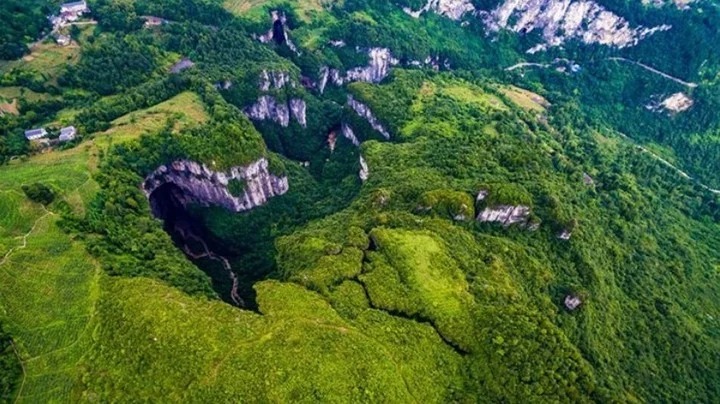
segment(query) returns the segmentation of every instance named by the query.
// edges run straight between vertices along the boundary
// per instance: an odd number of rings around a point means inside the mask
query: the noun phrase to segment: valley
[[[720,136],[717,39],[720,10],[700,0],[685,4],[597,1],[344,0],[340,1],[93,0],[67,5],[37,0],[0,5],[2,16],[20,12],[19,23],[0,28],[0,298],[0,402],[507,402],[712,402],[720,393]],[[45,15],[68,19],[62,42]]]

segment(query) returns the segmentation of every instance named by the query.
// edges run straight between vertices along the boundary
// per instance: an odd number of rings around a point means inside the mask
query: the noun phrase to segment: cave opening
[[[285,32],[285,28],[281,18],[279,18],[273,22],[273,38],[275,42],[279,45],[285,44],[286,39]]]
[[[170,235],[174,243],[189,259],[209,276],[212,282],[212,286],[222,300],[237,307],[257,311],[256,295],[252,286],[257,281],[256,276],[245,274],[237,266],[238,256],[225,247],[222,242],[209,231],[194,209],[189,209],[192,199],[176,184],[170,182],[160,186],[149,195],[149,200],[152,212],[155,217],[163,221],[164,230]]]

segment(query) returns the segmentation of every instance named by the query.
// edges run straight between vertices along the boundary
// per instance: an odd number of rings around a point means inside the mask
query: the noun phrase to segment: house
[[[71,13],[77,15],[79,15],[90,11],[86,1],[79,1],[75,2],[66,3],[61,5],[61,14],[67,13]]]
[[[39,128],[37,129],[33,129],[25,131],[24,133],[27,140],[35,140],[43,138],[47,136],[48,134],[45,128]]]
[[[56,39],[56,43],[60,46],[66,46],[70,44],[71,43],[71,39],[69,36],[63,35],[57,35],[55,39]]]
[[[171,67],[170,71],[175,74],[179,73],[184,70],[185,70],[194,66],[194,64],[190,59],[184,58]]]
[[[74,126],[71,126],[63,128],[60,131],[59,141],[62,142],[66,142],[75,139],[77,132],[75,127]]]

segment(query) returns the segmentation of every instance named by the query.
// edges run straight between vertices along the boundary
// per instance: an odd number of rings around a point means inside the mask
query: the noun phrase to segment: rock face
[[[460,20],[466,13],[476,10],[470,0],[428,0],[426,4],[420,10],[414,11],[407,7],[403,8],[403,11],[415,18],[419,18],[422,13],[430,11],[456,21]]]
[[[367,164],[362,155],[360,157],[360,166],[359,177],[364,183],[369,177],[369,168]]]
[[[348,95],[347,100],[348,105],[360,116],[364,118],[370,124],[373,129],[377,131],[386,139],[390,139],[390,134],[378,120],[374,115],[368,106],[356,100],[350,95]]]
[[[496,222],[501,224],[506,227],[516,223],[526,224],[530,214],[530,209],[528,206],[520,205],[516,206],[508,205],[500,205],[496,206],[488,206],[477,216],[477,220],[481,222]]]
[[[354,146],[359,147],[360,143],[354,132],[350,126],[345,123],[343,123],[341,127],[341,132],[343,136],[344,137],[351,141]]]
[[[271,12],[272,21],[273,25],[267,33],[262,35],[258,39],[263,43],[268,43],[274,40],[278,45],[286,44],[293,52],[298,53],[297,47],[294,44],[289,38],[288,31],[286,24],[287,19],[285,14],[275,10]]]
[[[582,303],[581,299],[577,296],[573,295],[567,295],[564,300],[564,303],[567,309],[572,311],[578,308]]]
[[[570,240],[572,233],[570,230],[566,229],[565,229],[557,235],[558,239],[568,241],[566,240]]]
[[[342,73],[336,69],[332,69],[327,67],[322,68],[320,74],[319,90],[322,93],[328,83],[340,86],[346,83],[357,81],[361,81],[373,83],[378,83],[384,79],[389,73],[390,67],[397,65],[400,61],[393,57],[388,48],[371,48],[368,52],[369,61],[368,65],[355,68]]]
[[[568,39],[577,39],[588,44],[597,44],[613,46],[620,48],[636,45],[641,39],[658,31],[667,30],[671,28],[668,24],[652,28],[640,27],[632,28],[625,19],[607,10],[597,3],[587,0],[576,1],[566,0],[506,0],[492,11],[479,13],[488,29],[492,31],[498,31],[502,29],[508,29],[518,33],[528,33],[534,30],[541,30],[545,43],[549,46],[559,46]]]
[[[289,125],[291,115],[302,127],[306,127],[306,104],[304,100],[297,98],[290,99],[287,103],[278,102],[273,96],[265,95],[260,97],[256,103],[245,109],[246,115],[254,120],[272,120],[284,127],[290,126]]]
[[[148,197],[161,186],[172,183],[182,191],[178,196],[182,205],[195,204],[206,206],[221,206],[229,210],[236,212],[246,211],[266,203],[270,198],[286,193],[289,188],[287,177],[279,177],[272,174],[268,171],[268,161],[264,157],[246,166],[234,167],[225,172],[216,172],[204,165],[193,161],[179,160],[167,165],[163,165],[147,176],[143,184],[143,190]],[[241,181],[244,185],[242,195],[233,195],[228,189],[228,185],[231,180]]]
[[[259,87],[261,90],[266,92],[270,90],[271,87],[275,89],[281,89],[287,85],[291,85],[293,88],[295,85],[290,76],[287,72],[280,71],[276,71],[268,72],[267,70],[263,70],[260,75],[260,80]]]
[[[665,109],[673,113],[676,113],[684,111],[690,108],[694,103],[694,101],[682,92],[678,92],[668,97],[662,101],[660,105]]]

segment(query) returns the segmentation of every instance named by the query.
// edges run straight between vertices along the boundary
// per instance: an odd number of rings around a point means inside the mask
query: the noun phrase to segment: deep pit
[[[222,300],[235,306],[252,310],[257,310],[256,296],[252,285],[259,280],[254,274],[243,274],[236,263],[239,257],[224,246],[222,241],[212,235],[203,222],[202,218],[198,214],[201,207],[186,206],[182,201],[190,199],[185,196],[182,189],[174,183],[166,183],[154,190],[149,196],[149,200],[152,212],[155,217],[163,221],[164,229],[171,237],[176,246],[185,253],[185,255],[211,278],[213,288]]]

